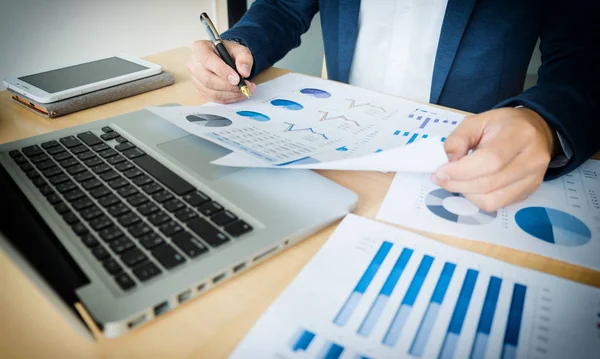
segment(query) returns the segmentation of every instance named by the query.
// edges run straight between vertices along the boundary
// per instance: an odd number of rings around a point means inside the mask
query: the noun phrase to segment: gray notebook
[[[170,85],[174,83],[174,76],[166,71],[159,74],[114,86],[52,103],[40,103],[27,97],[8,89],[12,93],[12,97],[15,102],[42,116],[50,118],[58,117],[132,96],[147,92]]]

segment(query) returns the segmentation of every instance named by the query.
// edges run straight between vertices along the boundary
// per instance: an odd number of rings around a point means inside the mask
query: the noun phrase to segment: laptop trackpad
[[[180,162],[206,179],[213,180],[232,173],[242,170],[241,168],[228,167],[213,165],[210,162],[231,153],[231,151],[213,143],[193,135],[189,135],[178,139],[156,145],[160,151]]]

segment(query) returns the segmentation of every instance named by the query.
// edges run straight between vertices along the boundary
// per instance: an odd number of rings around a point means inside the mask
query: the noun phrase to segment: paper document
[[[354,358],[500,358],[504,359],[521,358],[596,358],[600,350],[600,330],[597,326],[600,310],[600,290],[445,245],[418,235],[354,215],[348,215],[327,242],[258,321],[232,354],[230,358],[312,358],[321,359]]]
[[[463,197],[446,191],[433,184],[428,175],[410,174],[397,174],[377,215],[377,219],[414,228],[481,241],[529,252],[594,269],[600,271],[600,161],[589,160],[572,172],[552,181],[544,182],[538,190],[523,202],[503,208],[495,212],[487,212],[480,210]]]
[[[218,165],[240,167],[307,168],[318,169],[363,170],[421,172],[433,172],[447,160],[442,141],[463,121],[464,115],[335,82],[297,74],[288,74],[260,85],[251,99],[228,105],[209,104],[201,106],[173,107],[149,107],[148,110],[168,120],[188,132],[229,149],[232,153],[213,162]]]

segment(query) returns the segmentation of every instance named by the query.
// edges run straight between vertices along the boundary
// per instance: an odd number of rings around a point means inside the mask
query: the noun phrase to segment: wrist
[[[552,159],[561,152],[560,143],[556,132],[544,118],[535,111],[525,107],[520,107],[519,110],[525,111],[529,114],[528,118],[532,124],[543,136],[546,141],[548,147],[548,151]]]

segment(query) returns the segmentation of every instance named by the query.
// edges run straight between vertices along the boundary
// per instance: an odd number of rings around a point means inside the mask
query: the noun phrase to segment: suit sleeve
[[[567,142],[573,153],[568,162],[563,166],[547,169],[546,180],[552,179],[573,170],[588,159],[600,149],[600,22],[595,18],[600,12],[600,2],[580,0],[566,1],[552,0],[542,2],[543,19],[542,24],[540,48],[542,55],[542,64],[538,72],[539,77],[537,85],[514,97],[502,102],[495,107],[522,106],[532,109],[542,116]]]
[[[299,46],[301,35],[307,31],[314,16],[318,10],[318,0],[257,0],[250,7],[239,22],[221,35],[222,39],[239,39],[249,48],[254,58],[254,63],[250,78],[256,75],[282,58],[292,49]]]

